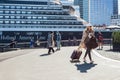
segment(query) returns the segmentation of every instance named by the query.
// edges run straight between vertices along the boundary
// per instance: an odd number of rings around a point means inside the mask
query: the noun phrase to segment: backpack
[[[103,40],[103,37],[100,35],[98,39],[101,40]]]

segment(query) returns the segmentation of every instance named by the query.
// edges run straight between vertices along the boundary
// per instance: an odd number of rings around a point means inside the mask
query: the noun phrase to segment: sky
[[[75,0],[69,0],[67,1],[72,1],[73,2]]]
[[[67,0],[70,1],[75,1],[73,0]]]

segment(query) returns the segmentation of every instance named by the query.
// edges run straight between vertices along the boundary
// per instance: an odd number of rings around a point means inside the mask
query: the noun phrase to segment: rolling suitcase
[[[72,58],[71,62],[77,62],[75,61],[80,62],[79,59],[82,53],[83,52],[79,50],[78,52],[78,50],[74,50],[71,56],[71,60]]]

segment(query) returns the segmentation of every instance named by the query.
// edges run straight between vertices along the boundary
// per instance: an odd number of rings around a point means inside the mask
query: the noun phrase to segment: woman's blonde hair
[[[86,29],[86,31],[94,31],[93,28],[93,26],[87,26]]]

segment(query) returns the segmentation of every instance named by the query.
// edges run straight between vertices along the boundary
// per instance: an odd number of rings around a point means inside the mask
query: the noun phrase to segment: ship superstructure
[[[0,37],[2,40],[8,38],[5,36],[16,35],[21,35],[23,33],[28,31],[30,34],[30,31],[38,31],[35,33],[40,34],[39,32],[45,31],[43,32],[54,31],[83,31],[83,29],[87,26],[84,26],[83,20],[76,16],[74,14],[75,9],[72,6],[68,5],[64,5],[58,0],[24,0],[1,0],[0,3]],[[26,32],[25,34],[27,34]],[[10,37],[9,39],[11,39]],[[10,33],[12,34],[9,34]]]

